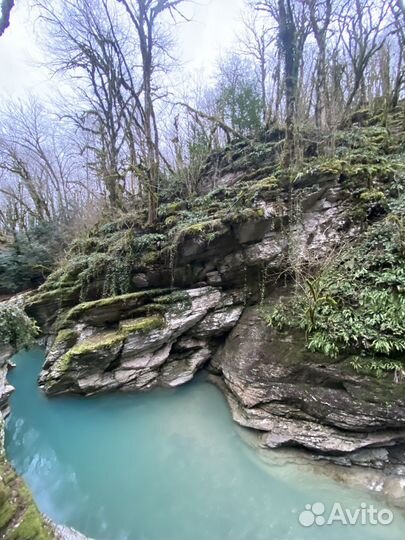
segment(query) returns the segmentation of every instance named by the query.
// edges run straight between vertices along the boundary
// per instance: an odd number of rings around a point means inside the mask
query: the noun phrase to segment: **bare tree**
[[[52,66],[55,71],[71,74],[77,82],[75,89],[75,102],[72,113],[66,112],[81,130],[87,132],[94,142],[91,149],[95,157],[94,166],[96,171],[102,179],[107,190],[110,203],[113,208],[121,208],[124,188],[125,172],[123,151],[128,139],[128,130],[137,128],[139,123],[138,119],[143,113],[138,97],[140,89],[135,87],[136,66],[136,50],[128,45],[126,30],[122,25],[119,15],[105,0],[67,0],[60,5],[48,0],[40,0],[37,4],[40,9],[41,19],[45,24],[47,39],[51,38],[49,50],[52,60]]]
[[[318,48],[318,52],[316,74],[316,82],[315,121],[318,128],[322,129],[326,127],[327,121],[328,96],[327,73],[327,45],[328,31],[331,23],[332,13],[332,0],[306,0],[308,6],[311,29],[317,43]]]
[[[80,157],[72,151],[67,151],[66,142],[69,137],[69,128],[63,123],[55,122],[55,117],[36,101],[32,100],[27,103],[9,103],[0,113],[1,122],[0,145],[0,187],[1,201],[10,208],[11,202],[22,220],[18,222],[21,229],[26,225],[24,221],[26,217],[37,222],[57,222],[68,223],[75,214],[77,207],[77,194],[83,191],[79,184],[83,169],[83,163]]]
[[[396,2],[392,2],[390,7],[393,16],[394,36],[396,40],[397,50],[397,59],[395,68],[395,72],[391,97],[391,105],[395,107],[398,104],[401,92],[405,85],[405,6],[402,0],[397,0]]]
[[[403,0],[396,0],[395,4],[397,9],[400,16],[402,16],[403,25],[405,28],[405,5]]]
[[[183,17],[179,10],[180,6],[187,0],[116,0],[123,5],[135,28],[141,55],[142,67],[142,89],[144,117],[143,124],[147,153],[148,189],[148,224],[153,225],[157,220],[160,163],[159,136],[155,108],[156,88],[156,74],[165,69],[165,65],[170,53],[170,40],[161,30],[161,23],[166,15],[171,15],[175,21],[178,16]]]
[[[78,126],[98,143],[92,148],[95,158],[97,171],[103,179],[112,208],[123,208],[123,196],[127,188],[126,176],[131,175],[131,185],[136,175],[142,187],[137,191],[148,196],[148,224],[153,226],[157,217],[159,183],[161,160],[156,102],[163,94],[159,74],[166,73],[170,62],[171,38],[165,27],[166,16],[179,17],[179,5],[186,0],[165,1],[157,0],[144,0],[135,2],[124,0],[67,0],[56,7],[50,0],[38,0],[42,19],[51,33],[52,53],[55,69],[70,73],[78,80],[79,102],[83,104],[81,113],[73,115]]]
[[[352,71],[351,90],[348,96],[344,112],[344,117],[348,113],[356,97],[360,90],[360,101],[364,103],[366,101],[365,82],[365,72],[372,58],[383,46],[389,34],[390,25],[387,21],[387,17],[390,7],[389,1],[385,0],[381,0],[377,3],[370,0],[356,0],[353,2],[347,2],[343,7],[339,15],[339,19],[340,35],[349,59]]]
[[[278,45],[283,59],[284,69],[284,79],[286,135],[285,162],[289,163],[294,159],[295,151],[295,124],[297,97],[299,74],[305,44],[310,32],[307,7],[303,0],[257,0],[255,3],[256,9],[265,11],[271,15],[277,25],[277,29]]]
[[[265,124],[270,120],[269,116],[268,93],[267,87],[268,85],[269,65],[270,47],[274,43],[275,39],[274,33],[271,27],[269,27],[265,20],[262,20],[256,12],[249,11],[243,18],[244,30],[244,34],[241,39],[241,52],[252,58],[255,63],[260,83],[262,111],[262,119]]]

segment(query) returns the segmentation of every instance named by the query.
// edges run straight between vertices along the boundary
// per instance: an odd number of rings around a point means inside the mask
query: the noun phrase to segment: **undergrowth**
[[[8,303],[0,304],[0,345],[10,345],[18,350],[24,348],[28,348],[34,344],[35,339],[39,333],[39,330],[35,323],[31,320],[19,306]]]
[[[160,205],[157,224],[153,229],[145,228],[143,214],[120,214],[114,219],[98,225],[84,237],[77,239],[72,245],[60,267],[39,290],[39,295],[55,290],[62,297],[73,288],[80,290],[80,301],[129,293],[137,289],[132,280],[136,273],[148,274],[152,269],[174,273],[174,269],[180,258],[182,244],[191,239],[207,246],[233,231],[240,223],[263,219],[265,215],[264,205],[271,203],[273,208],[288,204],[288,198],[305,190],[317,189],[327,181],[340,185],[348,203],[348,218],[362,227],[389,213],[388,205],[398,177],[404,169],[404,160],[399,146],[385,126],[365,126],[336,133],[336,148],[333,156],[310,157],[288,169],[281,168],[275,156],[279,142],[277,138],[268,142],[235,142],[211,157],[220,178],[228,174],[241,173],[235,182],[220,186],[205,195],[191,197],[186,200],[175,199]]]
[[[357,370],[365,370],[379,375],[385,371],[403,371],[405,366],[405,230],[403,217],[405,209],[405,196],[390,203],[390,213],[386,218],[370,227],[358,243],[344,248],[340,253],[331,255],[314,274],[299,268],[294,272],[295,292],[292,297],[284,299],[273,309],[266,311],[265,317],[269,325],[279,328],[294,327],[302,329],[305,333],[308,350],[336,358],[342,355],[353,355],[352,366]]]

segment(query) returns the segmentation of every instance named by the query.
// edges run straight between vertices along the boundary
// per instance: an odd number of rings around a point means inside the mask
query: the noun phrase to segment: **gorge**
[[[216,465],[204,473],[207,478],[218,478],[218,485],[207,485],[203,504],[199,499],[187,501],[189,488],[181,489],[183,505],[190,504],[213,517],[209,492],[219,490],[217,504],[233,513],[240,503],[249,513],[249,528],[233,527],[217,514],[209,529],[199,528],[202,540],[217,535],[223,538],[265,537],[264,528],[278,524],[263,517],[275,501],[269,477],[283,484],[284,499],[294,501],[289,529],[286,511],[276,506],[284,524],[278,533],[284,538],[307,538],[305,529],[296,524],[298,507],[316,502],[316,491],[304,487],[322,484],[322,500],[330,501],[340,493],[344,501],[353,501],[348,489],[335,483],[334,477],[345,480],[354,490],[369,488],[394,507],[398,517],[390,529],[392,539],[401,530],[405,482],[405,407],[403,374],[396,350],[400,351],[403,320],[403,259],[401,228],[404,168],[399,151],[403,132],[403,108],[393,114],[391,130],[374,125],[375,117],[368,113],[349,133],[341,132],[341,159],[311,159],[298,171],[274,168],[273,153],[278,143],[272,140],[251,146],[243,141],[229,146],[208,161],[201,195],[193,201],[170,202],[161,207],[158,224],[153,231],[142,226],[138,215],[127,215],[99,225],[71,246],[67,260],[37,290],[18,299],[28,315],[39,324],[47,354],[38,380],[42,392],[49,396],[71,394],[83,397],[44,397],[33,383],[42,358],[38,352],[31,367],[16,367],[16,405],[9,422],[7,446],[12,463],[27,479],[42,510],[54,518],[100,540],[141,537],[165,540],[172,535],[170,522],[147,526],[154,498],[152,481],[137,515],[127,506],[142,498],[143,484],[136,475],[155,471],[153,460],[139,470],[126,464],[130,457],[116,459],[125,469],[118,473],[124,499],[115,499],[120,487],[111,490],[113,515],[109,516],[101,501],[93,508],[106,449],[115,441],[129,442],[123,450],[145,459],[143,443],[180,456],[173,464],[163,459],[156,483],[168,473],[163,493],[169,493],[177,480],[195,474],[186,468],[187,459],[197,459],[199,472]],[[245,448],[229,425],[228,413],[217,389],[194,378],[202,369],[225,396],[236,423],[253,431],[256,450]],[[211,438],[223,441],[231,461],[206,457],[204,447]],[[275,468],[277,450],[293,449],[315,472],[302,472],[295,457]],[[41,429],[42,417],[51,420],[60,407],[71,425],[53,423],[52,436]],[[60,462],[54,455],[62,439],[77,445],[81,430],[86,444],[64,452]],[[56,495],[42,500],[44,476],[49,473]],[[95,429],[96,447],[104,449],[98,460],[92,460],[92,444],[85,431]],[[61,494],[73,488],[82,509],[73,509]],[[233,481],[244,502],[225,500]],[[252,455],[259,448],[270,455],[270,467]],[[83,493],[77,484],[87,473],[94,477]],[[29,455],[30,437],[41,442],[38,452]],[[106,465],[109,482],[114,484],[113,461]],[[135,521],[120,524],[120,508]],[[177,506],[164,516],[181,521]],[[308,474],[301,490],[296,491],[297,478]],[[41,412],[41,422],[36,426],[35,402]],[[167,420],[150,432],[160,415]],[[380,538],[377,528],[366,532],[371,537]],[[53,444],[41,446],[48,436],[55,437]],[[79,459],[70,467],[69,453]],[[253,481],[251,494],[242,490]],[[135,422],[133,434],[125,422]],[[200,437],[195,449],[192,436]],[[5,385],[5,397],[12,391]]]
[[[329,512],[335,502],[354,511],[361,502],[379,509],[392,508],[395,521],[389,526],[358,525],[349,529],[338,522],[327,528],[328,539],[339,540],[343,534],[350,540],[357,540],[365,536],[377,540],[389,537],[393,540],[402,539],[405,522],[401,509],[390,506],[382,494],[368,495],[363,486],[349,487],[333,478],[324,471],[287,460],[268,464],[243,439],[231,419],[228,408],[220,392],[203,377],[177,390],[157,390],[142,394],[112,394],[88,398],[70,396],[46,399],[35,384],[44,354],[35,350],[29,353],[21,353],[16,359],[17,366],[8,377],[17,390],[11,400],[11,413],[6,432],[6,449],[13,465],[28,483],[41,510],[57,522],[66,524],[97,540],[144,538],[148,540],[209,540],[213,538],[247,540],[253,538],[324,539],[325,527],[307,528],[301,526],[298,519],[306,504],[322,500]]]

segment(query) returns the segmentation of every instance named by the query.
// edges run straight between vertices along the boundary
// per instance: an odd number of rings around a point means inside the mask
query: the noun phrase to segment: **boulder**
[[[392,381],[357,375],[346,359],[332,360],[321,355],[306,352],[303,337],[298,334],[282,333],[269,328],[256,308],[248,308],[231,333],[222,349],[218,351],[213,360],[216,370],[222,374],[222,385],[232,410],[234,419],[241,425],[263,432],[262,445],[269,448],[288,446],[303,447],[313,452],[328,455],[345,455],[365,449],[385,448],[405,443],[405,384],[394,385]],[[353,461],[362,461],[360,456]],[[363,457],[364,461],[373,460]]]

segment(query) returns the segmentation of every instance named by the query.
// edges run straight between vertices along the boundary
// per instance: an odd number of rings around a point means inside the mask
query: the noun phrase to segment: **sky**
[[[197,0],[187,8],[187,14],[192,16],[192,22],[178,24],[174,29],[178,42],[178,49],[184,70],[194,76],[210,76],[215,69],[216,61],[227,48],[231,47],[240,31],[241,25],[239,18],[246,0]],[[52,94],[57,85],[57,81],[52,80],[47,69],[39,65],[43,59],[36,42],[34,27],[33,15],[27,7],[28,0],[16,0],[16,5],[12,12],[11,25],[0,39],[0,98],[11,97],[21,98],[33,94],[37,96]]]

